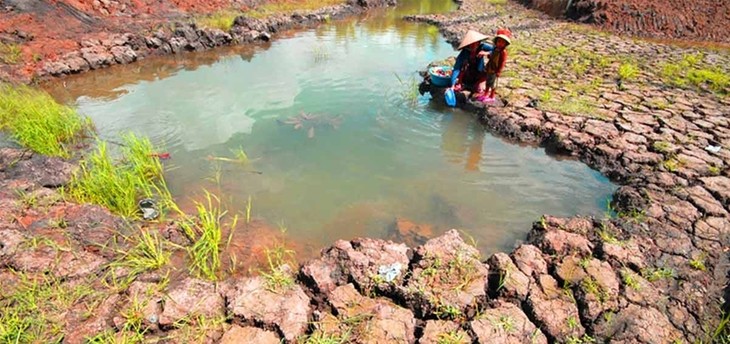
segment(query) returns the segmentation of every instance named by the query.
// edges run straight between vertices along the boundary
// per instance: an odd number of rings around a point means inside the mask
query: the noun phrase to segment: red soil
[[[230,0],[7,0],[0,3],[0,43],[18,45],[21,49],[21,60],[14,66],[4,66],[0,61],[0,79],[6,74],[12,71],[21,73],[20,77],[29,77],[36,68],[36,64],[42,60],[54,60],[57,56],[79,49],[79,42],[88,39],[103,39],[112,33],[140,32],[154,29],[160,25],[182,17],[242,6],[242,2],[234,2]],[[253,1],[244,1],[247,5]],[[21,65],[20,72],[16,68]]]

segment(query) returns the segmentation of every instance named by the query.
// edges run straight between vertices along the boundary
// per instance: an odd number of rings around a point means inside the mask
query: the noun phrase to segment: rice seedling
[[[188,250],[188,254],[191,261],[190,269],[192,273],[210,280],[216,280],[221,267],[220,255],[224,248],[223,237],[223,225],[221,221],[228,211],[221,211],[219,198],[206,191],[206,203],[196,202],[197,216],[191,219],[189,218],[180,222],[181,227],[193,244]],[[239,217],[235,215],[230,224],[227,225],[229,233],[228,237],[225,243],[225,248],[229,245]]]
[[[79,115],[71,108],[57,103],[47,93],[24,86],[14,86],[0,83],[0,128],[8,131],[12,139],[22,145],[42,154],[52,156],[69,157],[70,153],[68,148],[82,139],[91,129],[91,123],[89,119]]]

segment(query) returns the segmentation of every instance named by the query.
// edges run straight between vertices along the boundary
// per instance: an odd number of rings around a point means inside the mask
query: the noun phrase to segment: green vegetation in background
[[[220,29],[225,32],[229,32],[233,25],[236,18],[237,17],[243,14],[243,12],[234,10],[223,10],[204,16],[200,17],[195,20],[197,25],[201,27],[214,28]]]
[[[279,0],[281,1],[268,2],[252,10],[245,12],[245,15],[254,18],[261,18],[276,14],[280,14],[289,13],[297,11],[308,11],[320,9],[324,7],[344,4],[346,2],[342,0],[314,0],[310,1],[300,0]]]
[[[65,195],[79,202],[98,204],[121,216],[135,218],[139,216],[138,200],[147,197],[159,196],[165,202],[172,202],[162,175],[163,171],[162,165],[155,156],[153,147],[148,138],[140,138],[131,133],[123,136],[122,155],[120,160],[114,161],[108,151],[106,142],[100,142],[95,152],[82,161],[77,172],[69,185],[65,190]]]
[[[22,57],[22,52],[19,45],[11,43],[4,43],[0,42],[0,63],[9,64],[15,64],[21,61]]]
[[[89,119],[78,115],[72,108],[59,104],[46,93],[26,86],[13,86],[6,84],[0,84],[0,129],[7,130],[12,138],[22,145],[44,155],[66,157],[70,156],[68,147],[79,141],[82,137],[88,133],[91,127],[91,123]]]
[[[668,62],[661,65],[661,75],[665,82],[671,85],[679,87],[694,87],[705,88],[712,92],[724,95],[730,94],[730,72],[719,67],[708,66],[705,62],[705,55],[700,52],[695,54],[685,54],[680,61],[674,62]]]

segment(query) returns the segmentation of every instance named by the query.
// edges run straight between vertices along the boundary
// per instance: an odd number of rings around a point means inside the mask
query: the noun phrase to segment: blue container
[[[429,68],[429,72],[431,79],[431,85],[439,87],[451,87],[451,79],[452,67],[448,66],[438,66]],[[437,74],[436,70],[441,70],[447,74],[447,76],[444,76]]]
[[[447,88],[444,94],[446,104],[451,107],[455,107],[456,105],[456,97],[453,88]]]

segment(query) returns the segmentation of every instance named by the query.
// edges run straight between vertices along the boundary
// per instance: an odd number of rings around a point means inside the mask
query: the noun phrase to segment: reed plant
[[[15,86],[0,83],[0,128],[9,132],[11,137],[20,144],[42,154],[51,156],[70,157],[69,147],[76,143],[91,130],[91,123],[89,119],[81,116],[74,110],[67,106],[59,104],[47,93],[25,86]]]
[[[200,277],[206,278],[210,280],[217,280],[221,265],[221,261],[220,257],[223,250],[229,245],[238,220],[238,215],[234,216],[230,224],[226,226],[222,223],[222,219],[228,212],[221,209],[219,198],[206,191],[206,203],[196,202],[197,217],[187,218],[181,221],[180,225],[183,231],[193,244],[188,249],[188,253],[190,260],[190,271]],[[228,236],[225,242],[223,242],[224,227],[228,227]]]

